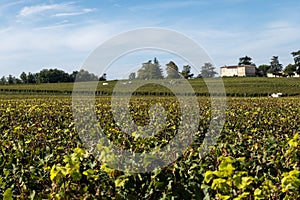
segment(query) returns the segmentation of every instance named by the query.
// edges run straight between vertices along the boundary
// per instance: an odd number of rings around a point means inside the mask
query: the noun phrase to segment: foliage
[[[208,191],[206,191],[207,193],[211,192],[216,197],[220,199],[245,199],[250,197],[254,187],[255,178],[248,176],[247,171],[239,171],[239,168],[244,170],[245,166],[244,164],[245,159],[244,157],[238,158],[234,160],[233,158],[220,156],[218,159],[219,163],[218,170],[212,171],[206,171],[204,181],[206,183],[201,186]]]
[[[55,83],[63,83],[72,82],[76,81],[74,80],[83,82],[84,81],[97,81],[98,77],[94,74],[90,73],[87,71],[82,69],[78,72],[79,71],[73,71],[73,73],[69,74],[68,73],[58,69],[44,69],[37,73],[33,73],[29,72],[27,75],[25,72],[21,72],[20,79],[10,75],[6,78],[7,77],[2,77],[1,81],[0,79],[0,84],[26,84]],[[102,81],[103,80],[106,79],[106,73],[104,77],[104,75],[100,77]]]
[[[282,72],[282,64],[279,63],[279,59],[278,56],[274,56],[271,58],[270,65],[270,70],[269,68],[268,72],[273,74],[275,75],[278,75],[281,70]]]
[[[210,98],[199,98],[200,108],[200,122],[196,138],[191,147],[187,148],[182,157],[163,169],[158,168],[152,172],[141,174],[133,174],[121,172],[111,168],[84,149],[73,122],[72,109],[72,101],[70,97],[1,96],[0,105],[0,174],[0,198],[13,199],[204,199],[299,199],[300,142],[300,130],[299,121],[300,103],[299,98],[270,99],[266,98],[229,98],[226,120],[223,130],[215,145],[211,147],[206,157],[201,156],[203,134],[208,130],[210,115]],[[116,144],[133,151],[142,151],[144,147],[150,149],[156,143],[164,146],[175,133],[173,126],[180,122],[180,113],[176,99],[172,97],[132,97],[130,107],[132,117],[140,124],[147,124],[149,117],[146,113],[153,104],[159,102],[168,110],[166,125],[160,134],[150,139],[136,139],[118,129],[114,123],[110,108],[110,98],[102,97],[96,99],[96,112],[107,137]]]
[[[252,65],[252,61],[251,63],[252,58],[246,55],[246,56],[239,58],[239,62],[238,65]]]
[[[63,71],[64,70],[52,69],[43,69],[37,74],[38,78],[38,80],[37,81],[41,83],[50,83],[67,82],[71,82],[75,80],[71,80],[69,74]],[[21,75],[25,76],[24,75],[23,72]]]
[[[300,91],[299,89],[300,85],[299,78],[295,77],[283,79],[281,78],[248,77],[223,77],[222,79],[225,87],[227,96],[240,97],[253,97],[268,96],[273,93],[281,92],[285,96],[295,96],[300,95]],[[65,95],[67,94],[71,94],[74,86],[73,83],[56,83],[51,84],[37,84],[5,85],[0,85],[0,93],[9,94],[9,93],[18,94],[38,94],[36,95],[45,94],[57,95],[61,94]],[[193,88],[197,96],[209,96],[208,88],[205,81],[213,82],[218,80],[218,78],[214,79],[206,80],[200,78],[188,80],[189,83]],[[168,89],[160,87],[160,89],[154,85],[146,85],[143,87],[138,89],[135,94],[138,95],[150,94],[159,96],[161,92],[165,95],[173,96]],[[111,94],[117,81],[108,81],[109,84],[103,88],[101,81],[98,85],[97,91],[97,95],[101,95],[103,96]],[[88,82],[86,83],[81,83],[83,88],[89,87],[89,84],[94,84],[94,82]],[[127,83],[124,87],[131,87]],[[142,80],[133,80],[136,81],[144,81]]]
[[[284,73],[291,77],[292,76],[294,76],[296,71],[296,65],[295,65],[290,64],[286,66],[284,70]]]
[[[170,79],[176,79],[180,78],[180,75],[178,70],[179,70],[177,65],[172,61],[170,61],[167,65],[166,63],[167,68],[166,69],[167,73],[167,77],[165,78]]]
[[[105,72],[101,77],[100,75],[99,81],[106,81],[107,79],[107,74]]]
[[[152,64],[152,60],[150,60],[147,62],[142,64],[142,67],[138,70],[138,74],[137,78],[141,80],[159,79],[161,79],[163,78],[162,71],[161,67],[157,59],[155,57],[153,62]]]
[[[134,72],[130,73],[129,78],[129,80],[132,80],[136,79],[136,74],[137,73]]]
[[[204,63],[204,64],[201,69],[201,77],[207,78],[211,78],[215,76],[218,73],[215,71],[215,67],[210,63]]]
[[[266,77],[267,75],[268,70],[270,69],[270,65],[262,64],[264,65],[260,65],[258,68],[261,76],[262,76]]]
[[[298,52],[293,52],[291,53],[294,59],[295,64],[297,68],[296,70],[297,74],[300,74],[300,50],[296,51]]]
[[[195,75],[191,73],[191,66],[189,65],[184,65],[183,68],[182,72],[181,73],[181,74],[185,79],[189,79],[193,77]]]

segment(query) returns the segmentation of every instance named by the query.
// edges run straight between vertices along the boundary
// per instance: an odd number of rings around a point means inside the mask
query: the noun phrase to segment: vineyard
[[[200,121],[196,137],[192,144],[181,157],[164,168],[157,168],[153,172],[143,173],[128,173],[111,168],[85,149],[74,123],[72,108],[72,98],[68,96],[30,96],[14,95],[6,96],[2,95],[0,99],[0,198],[9,199],[237,199],[300,199],[300,97],[270,98],[228,98],[226,113],[226,119],[222,132],[215,145],[211,146],[207,155],[201,157],[202,142],[209,125],[211,110],[209,97],[198,97],[200,105]],[[180,120],[180,114],[177,100],[173,97],[132,97],[130,107],[132,118],[142,126],[148,123],[150,117],[147,113],[152,104],[159,103],[166,109],[166,122],[161,132],[152,138],[138,138],[124,134],[113,121],[109,98],[104,96],[96,98],[96,112],[99,122],[106,135],[114,144],[134,152],[148,151],[155,146],[165,146],[174,136]],[[297,86],[298,83],[292,81],[285,83]]]
[[[300,94],[299,88],[300,86],[299,78],[277,78],[255,77],[229,77],[225,78],[222,78],[226,91],[227,96],[236,97],[265,97],[273,93],[282,93],[286,96],[299,96]],[[50,95],[56,95],[61,94],[68,95],[72,93],[74,83],[45,83],[43,84],[0,85],[0,93],[25,94],[35,94],[39,95],[43,94]],[[209,96],[208,90],[206,86],[206,82],[212,82],[210,83],[218,82],[218,78],[204,80],[200,78],[189,80],[189,83],[193,88],[198,96]],[[138,94],[143,95],[149,95],[164,96],[168,95],[172,96],[168,90],[163,90],[162,88],[158,88],[152,85],[148,85],[138,91]],[[104,82],[99,82],[96,94],[100,96],[104,95],[110,95],[112,92],[117,81],[107,81],[108,85],[104,86],[103,85]],[[128,80],[118,81],[125,84],[129,87]],[[94,83],[84,83],[83,86],[84,87]],[[169,82],[171,80],[162,80],[165,82]],[[136,82],[140,82],[137,79]]]

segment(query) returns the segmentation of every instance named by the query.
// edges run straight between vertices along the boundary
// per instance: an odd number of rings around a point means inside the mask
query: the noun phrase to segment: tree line
[[[271,59],[269,64],[263,64],[258,66],[257,71],[257,76],[267,76],[268,73],[272,74],[276,76],[287,76],[291,77],[296,75],[296,74],[300,75],[300,50],[291,53],[292,57],[293,56],[294,63],[292,64],[288,64],[287,66],[283,67],[283,66],[280,62],[278,56],[273,56]],[[241,58],[240,57],[238,65],[255,65],[252,61],[251,57],[246,56]]]
[[[142,64],[141,68],[136,72],[138,73],[132,72],[129,76],[129,80],[137,79],[141,80],[158,79],[166,78],[169,79],[176,79],[183,78],[187,79],[196,78],[213,78],[217,74],[216,69],[211,63],[204,63],[201,67],[201,72],[196,76],[192,73],[190,65],[184,65],[180,72],[178,67],[173,60],[165,65],[166,73],[166,77],[164,77],[162,67],[157,58],[154,58],[154,61],[150,60]],[[10,75],[7,77],[3,76],[0,80],[0,84],[27,84],[50,83],[62,83],[80,81],[82,82],[87,81],[105,81],[107,76],[105,72],[101,77],[82,69],[79,71],[74,71],[70,73],[54,68],[56,69],[44,69],[37,73],[28,73],[22,72],[20,76],[17,77]],[[273,56],[270,61],[270,64],[263,64],[258,66],[256,74],[258,76],[267,76],[268,72],[276,76],[293,76],[300,73],[300,50],[291,53],[294,60],[294,64],[288,64],[283,70],[283,65],[279,61],[279,56]],[[238,65],[252,65],[257,66],[252,61],[252,57],[247,56],[239,58]]]
[[[51,83],[62,83],[79,81],[83,82],[88,81],[106,81],[107,77],[106,73],[99,77],[94,74],[82,69],[79,71],[74,71],[70,73],[54,68],[56,69],[44,69],[37,73],[28,73],[22,72],[19,77],[17,77],[10,75],[7,77],[3,76],[0,80],[0,84],[28,84]],[[145,80],[152,79],[158,79],[167,78],[171,79],[184,78],[189,79],[194,77],[194,75],[191,71],[191,66],[187,65],[183,65],[183,69],[180,73],[178,67],[175,62],[171,61],[166,65],[167,77],[163,77],[163,71],[159,62],[157,58],[154,58],[153,63],[152,60],[142,64],[142,67],[138,71],[136,77],[136,73],[132,73],[128,76],[130,80],[137,79]],[[216,73],[213,65],[209,63],[205,63],[200,74],[196,77],[214,77]]]
[[[62,83],[80,81],[78,82],[91,81],[106,80],[106,74],[103,74],[103,75],[99,77],[96,75],[87,71],[82,69],[79,71],[73,71],[72,73],[68,73],[62,70],[56,69],[44,69],[37,73],[33,73],[29,72],[29,73],[22,72],[20,76],[18,77],[17,77],[10,75],[7,77],[3,76],[0,80],[0,84],[28,84],[49,83]]]
[[[166,77],[163,76],[163,72],[162,67],[157,58],[154,58],[154,61],[150,60],[147,62],[143,63],[141,67],[137,72],[137,73],[133,72],[129,75],[129,79],[131,80],[136,79],[142,80],[157,79],[164,79],[162,78],[171,79],[177,79],[181,78],[190,79],[194,77],[194,75],[191,70],[193,68],[189,65],[184,65],[182,71],[179,71],[179,67],[176,65],[174,61],[171,61],[165,65],[166,69]],[[197,78],[206,77],[204,78],[210,77],[210,78],[214,77],[217,73],[214,66],[210,63],[203,63],[205,64],[201,67],[201,71],[200,74],[195,77]]]

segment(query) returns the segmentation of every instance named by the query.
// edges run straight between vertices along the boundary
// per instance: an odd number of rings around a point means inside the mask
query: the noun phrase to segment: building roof
[[[220,68],[232,68],[245,67],[257,67],[253,65],[238,65],[226,66],[226,65]]]

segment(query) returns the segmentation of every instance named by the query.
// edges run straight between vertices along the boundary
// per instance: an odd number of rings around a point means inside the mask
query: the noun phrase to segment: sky
[[[147,27],[163,28],[173,30],[185,35],[193,40],[203,48],[211,58],[218,71],[220,66],[237,64],[240,57],[247,55],[251,57],[256,65],[268,64],[272,56],[278,56],[283,66],[293,63],[293,59],[290,53],[300,49],[300,1],[296,0],[191,0],[157,1],[133,0],[127,1],[123,0],[76,0],[72,1],[60,0],[1,0],[0,9],[0,76],[7,76],[11,74],[18,77],[23,71],[36,73],[45,68],[57,68],[69,72],[81,69],[82,65],[91,53],[102,43],[119,34],[135,29]],[[174,60],[180,68],[187,63],[179,57],[165,52],[147,51],[124,56],[115,62],[107,72],[108,79],[116,79],[139,68],[142,63],[157,57],[163,67],[170,60]]]

